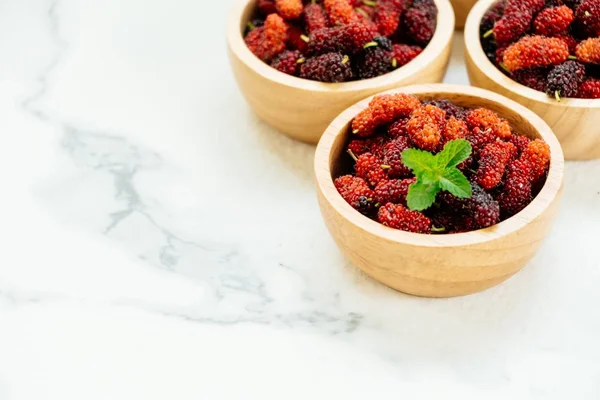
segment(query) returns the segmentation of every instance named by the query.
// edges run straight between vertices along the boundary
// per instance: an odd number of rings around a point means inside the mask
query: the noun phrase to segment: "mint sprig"
[[[422,211],[432,206],[435,201],[437,195],[441,190],[445,190],[460,198],[467,198],[472,196],[472,189],[468,180],[456,166],[468,158],[473,150],[468,140],[458,139],[447,143],[442,151],[435,155],[426,151],[415,149],[407,149],[402,154],[402,160],[405,165],[412,170],[418,180],[409,187],[407,198],[407,205],[412,210]]]

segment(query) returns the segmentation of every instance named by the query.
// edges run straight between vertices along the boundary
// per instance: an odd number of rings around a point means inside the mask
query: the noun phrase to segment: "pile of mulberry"
[[[480,23],[480,37],[482,46],[487,57],[499,70],[517,82],[532,89],[546,93],[550,98],[560,101],[564,98],[598,98],[598,86],[600,58],[600,0],[502,0],[495,3],[484,15]]]
[[[388,73],[409,63],[423,51],[434,35],[437,22],[437,8],[433,0],[256,0],[256,12],[251,17],[244,32],[244,39],[250,51],[263,61],[283,73],[305,79],[334,83],[375,78]],[[323,69],[332,65],[335,71],[328,72]],[[295,67],[292,62],[293,57],[299,62]],[[344,61],[343,65],[339,61],[339,53]]]
[[[349,205],[364,215],[390,228],[421,234],[453,234],[488,228],[522,211],[535,197],[544,185],[551,162],[550,148],[544,141],[519,135],[504,118],[487,108],[466,108],[444,99],[421,100],[411,95],[399,93],[375,96],[364,110],[355,116],[348,130],[347,155],[339,162],[341,175],[334,180],[335,186]],[[433,205],[420,211],[411,208],[409,192],[419,179],[403,161],[403,155],[407,149],[417,149],[435,155],[450,141],[457,139],[467,140],[472,146],[471,156],[456,167],[465,174],[471,187],[472,195],[462,198],[443,190],[439,192]],[[600,91],[600,80],[589,81],[590,91]]]

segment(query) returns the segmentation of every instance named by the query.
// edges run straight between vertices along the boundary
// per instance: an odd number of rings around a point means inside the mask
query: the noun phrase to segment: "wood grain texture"
[[[486,11],[496,0],[480,0],[473,8],[468,18],[465,28],[465,59],[471,84],[503,95],[523,105],[541,117],[553,130],[560,142],[567,160],[584,160],[600,158],[600,99],[575,99],[565,98],[558,102],[545,94],[522,85],[512,80],[497,69],[486,57],[481,46],[479,36],[479,22]]]
[[[455,24],[455,29],[462,29],[465,25],[466,20],[469,13],[474,4],[478,1],[476,0],[450,0],[454,10],[456,23]]]
[[[442,82],[449,59],[454,25],[454,13],[448,0],[435,0],[439,11],[436,31],[430,43],[418,57],[408,64],[388,74],[372,79],[336,84],[316,82],[287,75],[272,68],[253,55],[244,43],[242,33],[247,22],[254,10],[256,0],[241,0],[233,9],[229,18],[227,33],[228,50],[231,67],[241,92],[258,116],[274,128],[296,139],[311,143],[317,143],[323,132],[329,124],[340,112],[364,97],[392,88],[418,83]]]
[[[547,182],[533,202],[517,215],[490,228],[466,233],[447,235],[422,235],[391,229],[360,214],[344,201],[335,188],[333,183],[348,135],[348,127],[353,117],[366,107],[371,98],[365,99],[346,110],[328,127],[317,147],[314,164],[319,203],[326,226],[342,252],[356,265],[373,278],[397,290],[414,295],[432,297],[449,297],[474,293],[496,285],[518,272],[535,254],[548,232],[558,210],[563,187],[564,159],[560,144],[550,128],[542,119],[524,107],[495,93],[473,87],[432,84],[412,86],[393,90],[387,93],[401,92],[413,94],[421,98],[447,99],[465,107],[487,107],[507,119],[516,131],[531,138],[543,138],[551,148],[551,163]]]

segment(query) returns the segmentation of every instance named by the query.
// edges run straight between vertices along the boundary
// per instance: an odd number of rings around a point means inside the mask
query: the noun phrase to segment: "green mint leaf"
[[[445,170],[446,168],[455,167],[470,156],[472,151],[472,146],[466,139],[457,139],[448,142],[442,151],[435,156],[437,160],[437,164],[440,169]]]
[[[401,153],[403,163],[414,172],[415,175],[418,176],[426,171],[433,172],[436,168],[435,157],[430,153],[422,150],[414,149],[407,149]]]
[[[446,169],[441,177],[440,176],[439,184],[442,189],[447,191],[460,198],[466,198],[471,197],[472,193],[472,189],[471,185],[467,179],[456,167],[451,167]]]
[[[410,210],[422,211],[430,207],[434,203],[437,193],[441,190],[438,182],[430,184],[426,184],[418,181],[410,185],[407,197],[407,204]]]

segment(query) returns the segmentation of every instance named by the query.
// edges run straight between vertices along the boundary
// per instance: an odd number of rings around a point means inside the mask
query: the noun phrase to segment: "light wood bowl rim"
[[[530,110],[511,100],[492,92],[483,89],[467,86],[444,84],[422,84],[393,89],[378,94],[392,93],[425,94],[437,93],[442,94],[462,94],[473,96],[493,102],[502,107],[508,108],[519,114],[533,126],[551,148],[551,163],[546,183],[538,195],[526,208],[516,215],[490,228],[463,233],[442,235],[417,234],[389,228],[361,214],[350,206],[341,196],[334,186],[330,168],[331,147],[339,135],[345,134],[344,128],[362,110],[366,108],[373,95],[362,100],[342,112],[330,125],[322,136],[315,153],[314,164],[316,183],[323,197],[335,211],[350,223],[374,236],[386,241],[423,247],[457,247],[481,244],[499,239],[516,232],[540,216],[560,193],[564,175],[564,156],[558,140],[549,126],[539,117]]]
[[[464,29],[464,37],[466,50],[471,57],[475,65],[479,68],[481,72],[498,85],[525,98],[555,107],[594,109],[600,109],[600,99],[561,98],[560,103],[551,98],[545,93],[533,89],[523,85],[513,80],[502,73],[486,56],[480,43],[479,26],[484,14],[497,0],[480,0],[475,3],[468,16]]]
[[[283,73],[271,67],[255,56],[247,47],[240,32],[241,20],[247,7],[257,0],[239,0],[233,7],[229,15],[227,27],[227,40],[231,51],[249,68],[264,78],[292,88],[317,92],[351,92],[382,88],[404,80],[420,73],[422,66],[434,62],[452,40],[455,22],[454,12],[449,0],[434,0],[438,9],[438,15],[435,33],[430,42],[417,57],[407,64],[393,71],[375,78],[341,83],[324,83],[300,78]]]

